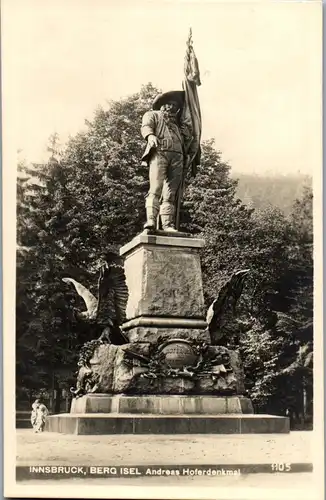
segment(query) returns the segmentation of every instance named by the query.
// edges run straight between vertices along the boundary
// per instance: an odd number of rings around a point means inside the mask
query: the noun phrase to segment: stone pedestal
[[[169,236],[170,235],[161,236],[141,234],[119,250],[125,261],[125,271],[129,297],[126,311],[127,321],[123,327],[132,342],[142,341],[139,328],[157,327],[172,328],[205,329],[205,309],[199,251],[204,245],[204,240],[189,237]],[[135,334],[134,328],[139,329]]]
[[[253,415],[253,408],[250,400],[244,397],[244,377],[238,353],[221,346],[212,345],[205,319],[206,311],[204,301],[199,251],[204,245],[204,241],[180,233],[172,234],[161,232],[157,235],[142,234],[120,249],[120,254],[125,258],[125,272],[129,295],[126,313],[127,319],[122,327],[130,343],[121,346],[92,344],[87,357],[79,371],[76,395],[87,394],[73,401],[70,414],[49,416],[46,426],[48,431],[78,434],[105,434],[128,433],[153,434],[216,433],[264,433],[289,432],[289,422],[288,418],[265,415]]]

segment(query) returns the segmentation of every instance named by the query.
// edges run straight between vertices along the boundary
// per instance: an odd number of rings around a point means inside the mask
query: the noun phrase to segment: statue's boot
[[[162,228],[164,231],[169,232],[177,232],[176,228],[175,230],[174,219],[174,214],[170,214],[166,215],[165,214],[161,214]]]
[[[159,208],[155,206],[147,206],[146,209],[146,215],[147,219],[145,224],[144,225],[144,229],[148,229],[155,230],[156,228],[157,223],[157,219],[159,212]]]

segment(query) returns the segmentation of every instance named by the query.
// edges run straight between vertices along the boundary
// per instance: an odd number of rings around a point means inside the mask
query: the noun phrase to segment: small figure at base
[[[43,432],[44,430],[46,418],[47,417],[49,413],[47,407],[39,400],[41,399],[36,399],[32,406],[31,421],[32,426],[35,433]]]

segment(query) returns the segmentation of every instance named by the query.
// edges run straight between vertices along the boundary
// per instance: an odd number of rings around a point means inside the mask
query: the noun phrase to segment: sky
[[[19,157],[31,162],[42,162],[47,158],[46,145],[50,134],[58,133],[62,144],[72,135],[83,129],[86,118],[90,120],[99,104],[106,108],[110,99],[118,99],[139,91],[141,85],[150,82],[162,90],[180,89],[183,76],[183,61],[189,27],[193,30],[194,47],[199,62],[202,84],[198,89],[203,121],[203,138],[214,137],[223,159],[237,172],[264,174],[310,174],[321,166],[321,2],[284,2],[263,0],[254,2],[212,1],[66,0],[2,0],[2,19],[3,128],[5,137],[9,137],[10,146],[20,150]]]

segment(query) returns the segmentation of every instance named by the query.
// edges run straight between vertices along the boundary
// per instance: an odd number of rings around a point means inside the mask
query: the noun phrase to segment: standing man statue
[[[145,224],[145,229],[156,229],[158,216],[160,215],[162,230],[175,233],[176,196],[182,180],[185,158],[185,147],[186,138],[181,130],[180,121],[184,100],[184,91],[171,91],[157,96],[154,100],[152,110],[145,113],[142,122],[141,133],[147,144],[142,160],[149,165],[149,179],[150,185],[146,200],[146,210],[147,220]]]
[[[200,84],[199,68],[192,44],[192,34],[190,29],[187,45],[184,70],[183,90],[166,92],[157,96],[153,101],[152,110],[145,113],[143,117],[141,131],[143,138],[148,142],[141,161],[149,166],[149,191],[146,198],[146,214],[147,218],[144,229],[156,230],[159,215],[163,231],[175,232],[179,229],[180,207],[183,193],[186,170],[190,167],[194,176],[200,159],[201,117],[197,88]]]

